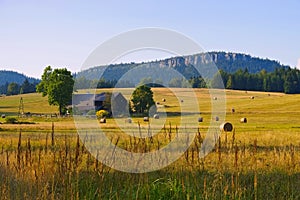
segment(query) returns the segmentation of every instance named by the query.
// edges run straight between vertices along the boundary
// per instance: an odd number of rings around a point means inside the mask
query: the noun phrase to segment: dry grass
[[[1,199],[299,199],[300,167],[300,122],[299,115],[300,105],[296,103],[300,95],[287,95],[276,93],[270,93],[235,91],[226,91],[227,113],[226,120],[231,122],[234,126],[234,132],[222,133],[220,138],[216,143],[215,150],[203,159],[199,159],[199,149],[205,136],[211,115],[208,91],[204,89],[197,89],[196,93],[204,121],[198,124],[197,120],[199,116],[195,114],[188,115],[188,120],[195,120],[198,126],[190,128],[196,132],[196,137],[190,147],[181,158],[167,167],[150,173],[134,174],[120,172],[103,165],[98,161],[86,150],[82,141],[78,139],[72,118],[45,118],[21,119],[27,121],[35,121],[37,124],[23,125],[16,125],[0,124],[0,193]],[[100,125],[109,138],[121,148],[134,152],[142,152],[153,151],[166,145],[176,136],[176,127],[181,122],[177,115],[169,115],[162,127],[151,125],[159,130],[155,137],[144,139],[137,137],[131,137],[122,132],[113,119],[108,119],[107,123]],[[178,112],[179,102],[168,89],[161,89],[155,88],[154,92],[157,102],[166,97],[165,108],[167,112]],[[148,124],[140,118],[134,118],[132,124],[137,128],[137,121],[147,131]],[[191,91],[180,89],[174,89],[183,97],[188,97]],[[0,107],[0,112],[8,112],[13,113],[13,109]],[[239,121],[241,117],[247,117],[249,123],[241,124]],[[0,98],[1,105],[12,106],[13,99],[2,103]],[[25,109],[32,108],[30,104],[25,103]],[[231,107],[235,107],[236,113],[231,113]],[[54,121],[54,128],[52,131],[52,121]],[[162,157],[160,162],[168,158]],[[256,96],[250,100],[249,96]]]

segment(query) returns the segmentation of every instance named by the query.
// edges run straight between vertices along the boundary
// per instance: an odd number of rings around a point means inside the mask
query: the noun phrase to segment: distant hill
[[[138,63],[117,64],[113,64],[106,66],[97,66],[80,72],[75,76],[80,77],[82,76],[90,80],[102,78],[108,81],[119,80],[124,74],[133,69],[136,69],[132,76],[133,78],[138,73],[142,73],[146,74],[155,72],[157,77],[156,78],[160,80],[168,81],[169,73],[175,70],[188,79],[200,75],[196,69],[200,66],[204,73],[204,77],[211,77],[214,75],[212,70],[210,70],[212,66],[217,66],[218,69],[221,69],[228,73],[233,73],[240,69],[247,69],[249,73],[257,73],[264,69],[267,72],[273,72],[277,68],[289,68],[289,66],[283,65],[277,61],[253,57],[249,55],[240,53],[216,52],[209,52],[207,53],[201,53],[193,55],[173,57],[162,60],[148,62]],[[144,71],[138,70],[139,66]],[[103,76],[99,77],[100,73]],[[161,72],[163,68],[164,73]],[[133,81],[129,79],[127,81]]]
[[[40,80],[35,78],[29,77],[23,74],[17,72],[4,70],[0,70],[0,85],[5,85],[6,83],[10,83],[14,82],[20,85],[26,80],[24,79],[28,79],[29,83],[35,83],[40,82]]]

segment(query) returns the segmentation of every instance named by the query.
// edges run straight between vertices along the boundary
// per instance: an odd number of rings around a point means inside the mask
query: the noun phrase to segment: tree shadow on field
[[[16,108],[17,110],[17,107],[15,106],[0,106],[0,109],[5,109],[12,108]]]
[[[6,118],[8,116],[14,116],[18,115],[18,112],[11,112],[1,111],[0,109],[0,118],[2,114],[5,114]],[[16,110],[17,110],[17,109],[16,108]]]
[[[194,115],[198,115],[201,113],[199,112],[166,112],[167,116],[173,117],[174,116],[185,116]]]

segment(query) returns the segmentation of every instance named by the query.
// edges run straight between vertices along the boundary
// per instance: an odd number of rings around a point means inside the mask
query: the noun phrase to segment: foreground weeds
[[[104,165],[92,156],[85,148],[83,143],[76,134],[68,133],[56,135],[53,127],[48,133],[37,135],[24,134],[21,130],[16,134],[1,140],[0,161],[0,199],[300,199],[299,187],[300,181],[300,161],[299,144],[293,144],[282,146],[261,146],[258,138],[247,143],[237,142],[235,133],[223,134],[221,138],[217,139],[215,150],[203,159],[199,159],[199,149],[203,141],[203,136],[198,129],[197,134],[193,144],[179,160],[169,166],[158,171],[148,173],[134,174],[116,171]],[[159,148],[159,144],[169,143],[176,135],[176,127],[170,125],[168,130],[163,132],[160,137],[153,137],[151,141],[135,138],[127,139],[123,141],[119,136],[111,137],[112,142],[118,140],[118,144],[124,149],[144,152],[148,150]]]

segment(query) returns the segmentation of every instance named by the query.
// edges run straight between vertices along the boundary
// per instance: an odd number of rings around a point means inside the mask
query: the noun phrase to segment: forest
[[[268,72],[264,69],[257,73],[250,73],[247,68],[243,69],[240,69],[233,73],[229,73],[221,70],[211,79],[205,79],[200,76],[193,77],[189,79],[181,78],[176,77],[170,80],[167,85],[168,87],[181,88],[191,87],[194,88],[221,88],[237,90],[262,91],[269,92],[282,92],[288,94],[295,94],[300,93],[300,71],[297,69],[288,68],[280,67],[282,68],[277,68],[272,72]],[[106,80],[102,77],[99,81],[95,79],[96,80],[89,80],[84,77],[81,77],[75,81],[75,89],[94,88],[111,88],[115,87],[118,82],[117,80]],[[138,85],[145,84],[151,87],[162,87],[162,80],[152,80],[151,77],[142,79]],[[127,83],[120,84],[127,87],[134,87],[134,83],[127,82]],[[220,80],[224,80],[221,83]]]
[[[223,81],[224,86],[220,84],[217,78],[218,74],[213,78],[211,83],[211,87],[216,88],[221,88],[225,87],[226,89],[243,90],[257,91],[274,92],[283,92],[287,94],[295,94],[300,93],[300,72],[298,69],[284,68],[276,68],[273,72],[269,72],[269,73],[264,70],[262,70],[258,73],[253,74],[249,73],[247,69],[243,70],[239,69],[234,73],[228,73],[222,70],[220,70],[219,76],[221,76]]]
[[[37,82],[30,83],[28,79],[25,79],[23,83],[21,84],[17,84],[19,83],[13,82],[9,83],[7,82],[4,84],[0,86],[0,94],[12,95],[23,94],[36,92],[36,85],[39,83]]]

